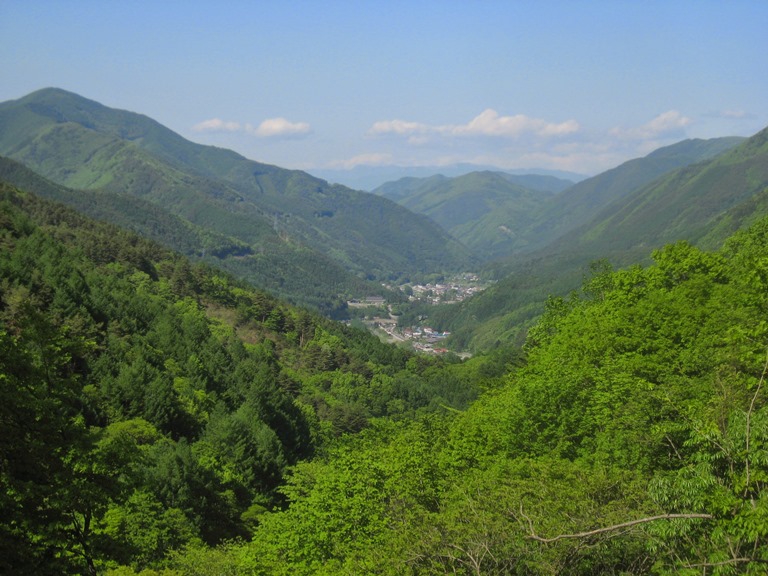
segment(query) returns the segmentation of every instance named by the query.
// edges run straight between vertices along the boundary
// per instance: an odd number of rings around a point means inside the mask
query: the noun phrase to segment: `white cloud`
[[[390,120],[388,121],[381,121],[375,122],[369,130],[369,134],[375,135],[392,133],[400,135],[423,134],[433,131],[435,129],[425,124],[400,120]]]
[[[193,126],[192,130],[196,132],[241,132],[264,138],[287,137],[299,137],[307,135],[311,132],[311,126],[305,122],[291,122],[284,118],[280,117],[265,120],[255,127],[251,123],[242,124],[231,121],[225,121],[218,118],[208,119]]]
[[[217,118],[213,118],[199,123],[193,126],[192,130],[196,132],[236,132],[242,130],[242,126],[238,123],[234,122],[227,122]]]
[[[579,125],[574,119],[558,124],[547,122],[541,119],[533,118],[520,114],[512,116],[499,116],[498,112],[492,109],[487,109],[466,124],[453,127],[450,132],[457,135],[477,135],[507,137],[516,138],[528,133],[544,137],[565,135],[579,130]]]
[[[684,131],[685,127],[691,124],[692,120],[688,117],[684,116],[677,110],[670,110],[657,116],[647,123],[639,127],[630,129],[618,128],[614,128],[610,134],[623,139],[634,140],[655,140],[679,137],[684,137]]]
[[[291,122],[281,117],[264,120],[255,130],[249,126],[249,132],[261,137],[274,137],[297,136],[309,134],[311,132],[311,128],[309,124],[305,122]]]
[[[390,134],[405,136],[411,136],[413,143],[424,143],[424,135],[436,135],[462,137],[479,136],[510,138],[518,138],[528,134],[544,138],[563,136],[577,132],[581,128],[576,120],[570,120],[560,123],[554,123],[520,114],[512,116],[500,116],[497,111],[489,108],[465,124],[430,125],[418,122],[399,120],[376,121],[369,130],[367,134],[376,136]],[[420,138],[413,138],[420,135]]]

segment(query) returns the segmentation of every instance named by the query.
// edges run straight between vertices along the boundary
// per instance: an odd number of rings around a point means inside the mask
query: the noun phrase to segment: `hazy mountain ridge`
[[[553,195],[568,186],[567,182],[549,177],[535,177],[527,178],[496,172],[484,171],[471,173],[453,178],[438,175],[423,179],[406,178],[377,188],[374,192],[397,201],[414,212],[425,214],[485,260],[507,256],[517,243],[518,231],[529,223],[530,216],[543,206]],[[517,183],[520,181],[539,183],[543,187],[537,191]]]
[[[386,279],[447,269],[462,270],[472,261],[468,251],[424,216],[415,215],[390,200],[325,182],[308,174],[251,161],[231,151],[190,142],[145,116],[114,109],[59,89],[44,89],[17,100],[0,104],[0,153],[23,163],[47,178],[70,187],[127,194],[144,198],[197,225],[249,244],[258,257],[306,258],[307,249],[317,251],[316,262],[335,262],[359,278]],[[293,287],[304,280],[275,281],[284,296],[302,299]],[[255,263],[250,278],[256,282],[264,266]],[[278,266],[289,276],[291,266]],[[247,262],[238,263],[247,269]],[[328,287],[329,293],[338,287]]]
[[[360,165],[350,169],[327,169],[319,168],[307,170],[312,174],[329,181],[340,183],[355,189],[374,191],[385,184],[405,178],[428,178],[437,174],[452,178],[479,171],[493,171],[520,177],[535,176],[541,176],[574,182],[578,182],[590,176],[572,172],[537,168],[525,169],[513,169],[505,170],[497,166],[462,163],[448,165],[420,166],[399,166],[395,165],[375,166]]]
[[[556,201],[547,206],[545,211],[537,216],[523,235],[530,239],[529,248],[541,247],[573,229],[586,223],[592,218],[605,206],[628,195],[666,173],[677,168],[709,159],[737,145],[746,139],[739,137],[725,137],[705,140],[699,139],[690,139],[657,149],[646,156],[628,161],[619,166],[576,184],[559,196]]]
[[[531,175],[512,175],[502,172],[479,171],[451,178],[441,175],[424,178],[405,178],[379,186],[374,192],[398,202],[415,212],[427,215],[485,260],[502,259],[521,252],[533,252],[587,222],[608,204],[629,194],[663,174],[678,167],[708,159],[741,142],[742,138],[728,137],[705,140],[687,140],[656,150],[645,157],[631,160],[613,169],[575,184],[551,176]]]
[[[768,212],[768,128],[709,159],[673,170],[634,191],[616,199],[584,224],[536,251],[511,258],[503,269],[506,275],[485,292],[459,305],[457,309],[436,312],[433,323],[454,332],[458,345],[483,348],[521,336],[533,318],[540,313],[542,304],[548,294],[564,294],[573,289],[589,274],[590,263],[603,259],[615,265],[628,265],[648,259],[653,249],[678,240],[687,240],[709,248],[718,247],[730,235]],[[600,180],[614,182],[628,179],[642,163],[632,161],[614,170],[579,184],[560,195],[558,199],[577,192],[579,196],[600,197]],[[718,147],[700,141],[686,142],[671,147],[705,149],[711,154]],[[620,168],[629,169],[625,175]],[[654,165],[661,154],[656,154]]]
[[[590,248],[591,252],[605,251],[609,246],[618,251],[647,250],[647,246],[657,246],[684,238],[694,243],[708,235],[710,244],[719,245],[726,237],[714,238],[710,233],[716,220],[727,214],[736,206],[762,192],[768,184],[768,127],[741,144],[709,159],[680,168],[614,202],[598,213],[592,221],[553,243],[547,251],[562,250],[565,246]]]

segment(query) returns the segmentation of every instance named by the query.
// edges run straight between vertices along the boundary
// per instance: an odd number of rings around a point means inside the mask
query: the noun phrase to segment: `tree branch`
[[[538,536],[531,529],[531,533],[528,537],[539,542],[550,543],[563,539],[578,539],[585,538],[630,527],[637,525],[660,520],[681,519],[712,519],[713,515],[702,513],[691,513],[689,514],[667,514],[647,517],[614,525],[589,531],[571,534],[563,534],[550,538],[546,538]]]
[[[766,561],[759,559],[747,557],[739,557],[717,562],[710,563],[702,562],[704,563],[688,564],[685,565],[686,568],[699,568],[716,567],[735,564],[755,562],[756,563],[766,563]]]

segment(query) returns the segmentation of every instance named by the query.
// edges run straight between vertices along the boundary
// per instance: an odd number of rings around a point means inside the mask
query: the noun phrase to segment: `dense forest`
[[[546,197],[555,213],[535,209],[541,199],[498,174],[477,173],[451,183],[457,202],[434,212],[457,226],[498,233],[501,201],[532,200],[512,229],[539,213],[530,230],[568,234],[521,260],[495,263],[499,281],[479,296],[452,306],[411,305],[380,282],[442,272],[472,263],[465,249],[423,217],[412,219],[402,207],[294,172],[248,161],[231,152],[192,144],[143,116],[112,110],[63,91],[49,90],[4,105],[5,146],[16,150],[17,132],[30,135],[21,158],[43,168],[51,181],[10,159],[0,158],[0,570],[1,574],[102,574],[114,576],[381,574],[761,574],[768,571],[768,382],[768,220],[765,215],[767,129],[747,140],[685,141]],[[420,355],[323,316],[343,314],[347,295],[384,293],[408,327],[422,320],[454,330],[453,345],[476,351],[474,358]],[[420,200],[433,202],[445,178],[435,178]],[[484,207],[465,196],[489,184]]]
[[[330,454],[343,437],[375,426],[378,419],[394,422],[466,408],[480,393],[481,376],[501,377],[511,359],[502,354],[461,364],[457,359],[420,357],[381,342],[373,336],[280,302],[221,272],[196,264],[132,233],[87,219],[74,211],[0,183],[0,397],[0,514],[0,572],[19,574],[95,574],[125,566],[137,570],[183,564],[196,553],[217,553],[211,546],[248,541],[267,512],[284,508],[289,498],[283,487],[290,468],[300,462]]]
[[[412,355],[359,332],[278,301],[223,274],[189,262],[151,242],[5,185],[0,206],[0,364],[0,483],[0,572],[19,574],[201,575],[206,574],[760,574],[768,563],[768,382],[768,218],[733,236],[718,251],[706,252],[680,241],[653,252],[653,265],[614,270],[604,261],[595,262],[583,286],[566,298],[551,298],[518,355],[509,350],[463,362]]]

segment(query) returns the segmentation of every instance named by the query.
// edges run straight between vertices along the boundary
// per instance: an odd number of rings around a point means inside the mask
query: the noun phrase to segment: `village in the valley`
[[[446,354],[449,350],[440,344],[449,336],[451,332],[440,332],[425,324],[404,327],[399,325],[399,316],[393,312],[393,308],[382,296],[372,296],[359,301],[351,301],[347,304],[352,308],[379,308],[379,315],[368,316],[362,321],[370,330],[395,343],[409,343],[414,350],[431,354]],[[476,274],[464,273],[439,283],[407,284],[399,286],[400,291],[408,295],[409,302],[415,303],[420,302],[433,305],[459,302],[483,290],[487,287]]]

